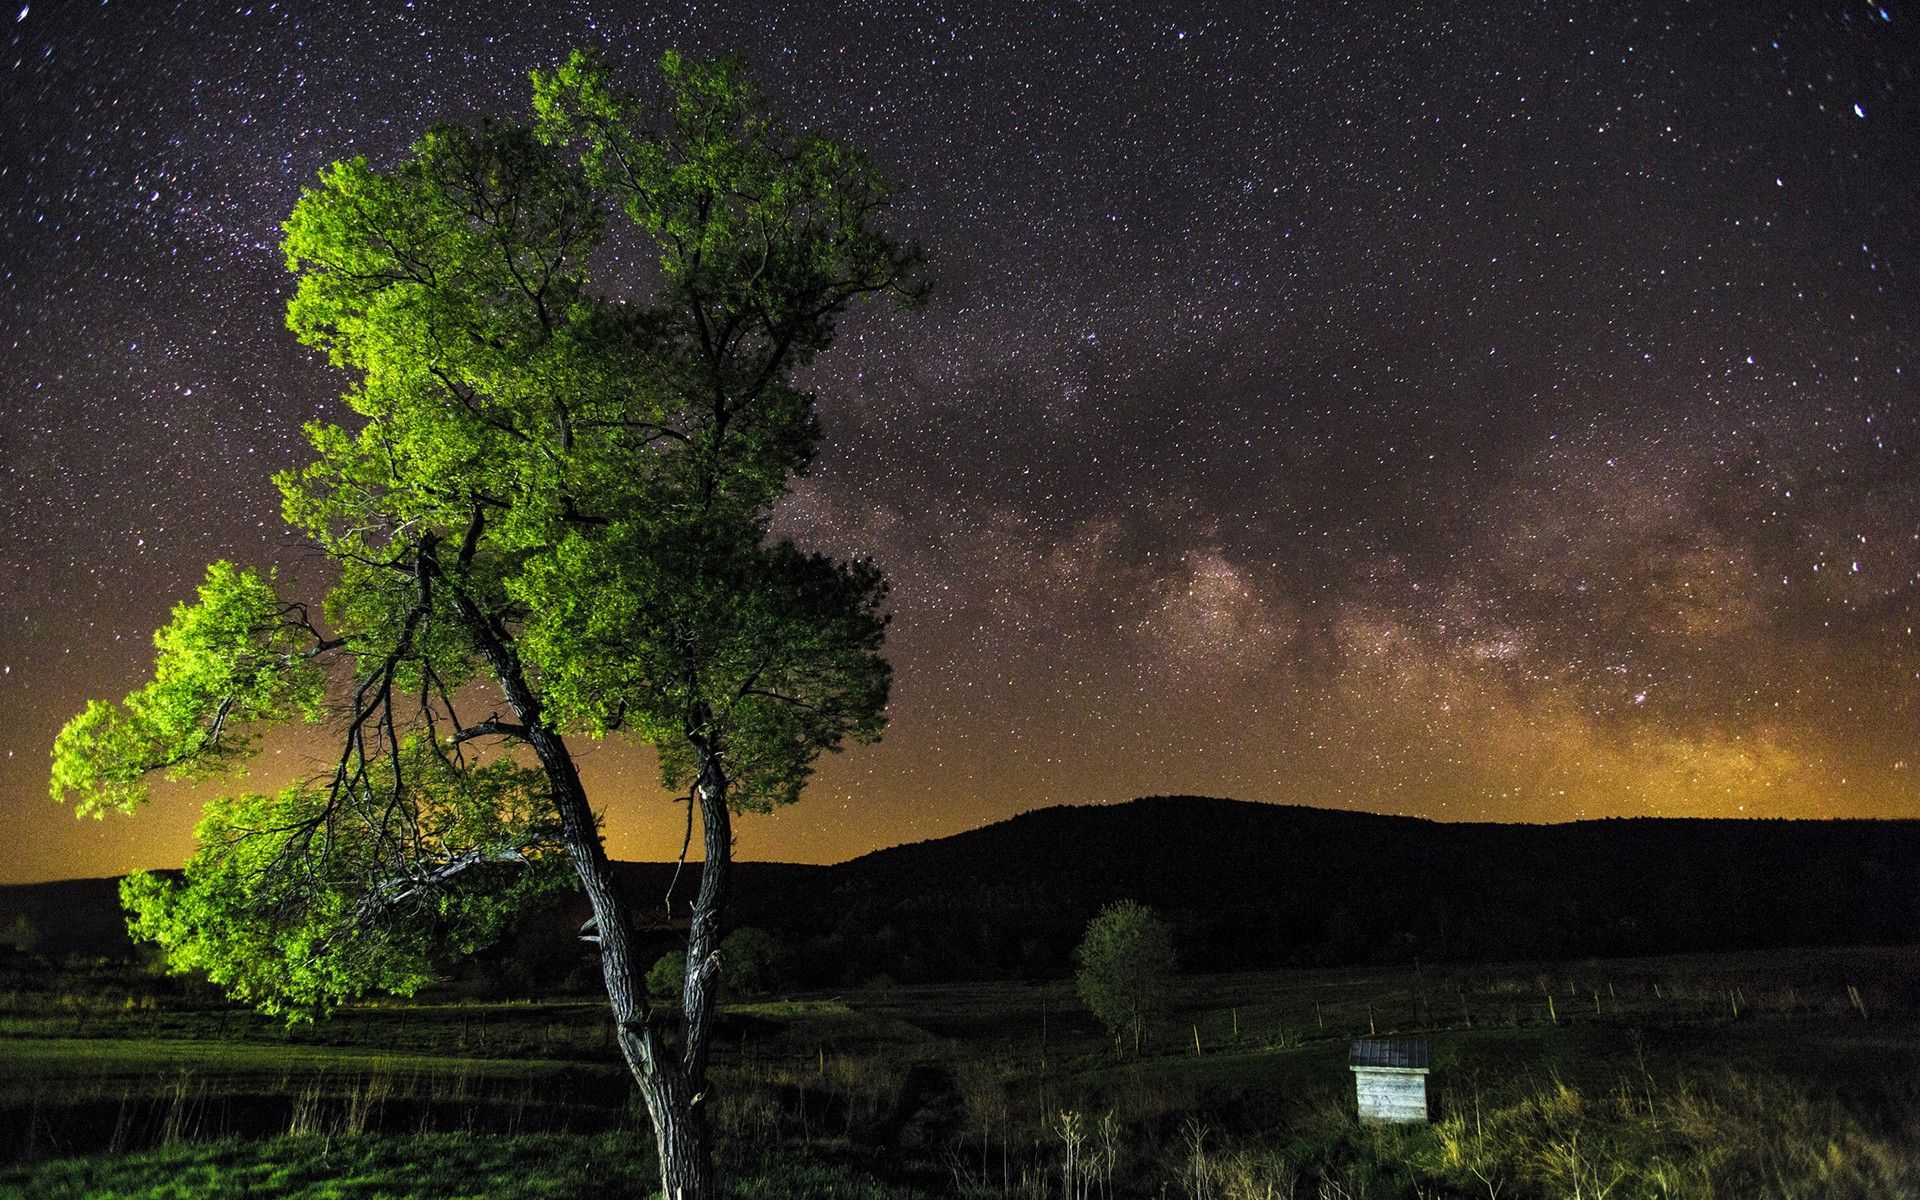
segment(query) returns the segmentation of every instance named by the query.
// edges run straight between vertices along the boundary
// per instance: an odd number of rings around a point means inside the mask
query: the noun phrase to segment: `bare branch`
[[[698,789],[697,782],[684,800],[687,808],[685,832],[682,845],[677,858],[675,867],[664,896],[663,906],[666,916],[671,919],[673,893],[686,862],[690,847],[693,824],[693,815]]]
[[[526,741],[530,740],[530,731],[525,725],[493,718],[473,725],[460,728],[453,736],[453,742],[457,745],[482,737],[497,736]]]

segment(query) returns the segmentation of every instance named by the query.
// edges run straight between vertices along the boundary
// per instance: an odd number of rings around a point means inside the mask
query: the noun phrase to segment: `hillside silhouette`
[[[1174,921],[1185,966],[1194,970],[1390,961],[1552,958],[1783,946],[1908,942],[1920,927],[1920,822],[1615,818],[1547,826],[1463,823],[1197,797],[1151,797],[1111,806],[1046,808],[958,835],[879,851],[823,870],[825,879],[743,898],[738,921],[779,930],[856,977],[863,971],[904,980],[1059,974],[1091,915],[1106,902],[1128,897],[1153,906]]]
[[[770,930],[788,949],[794,983],[821,984],[1058,976],[1091,915],[1106,902],[1127,897],[1154,906],[1172,921],[1185,968],[1198,971],[1376,962],[1541,959],[1795,946],[1908,943],[1920,926],[1920,821],[1610,818],[1555,825],[1464,823],[1184,796],[1146,798],[1109,806],[1045,808],[957,835],[882,850],[832,866],[736,863],[733,924]],[[42,931],[45,953],[116,953],[128,949],[108,880],[0,888],[0,926],[22,912]],[[617,875],[643,929],[652,927],[665,949],[675,924],[664,903],[672,864],[620,863]],[[517,950],[550,964],[572,958],[568,905],[521,936]],[[676,915],[682,917],[699,875],[691,863],[674,887]]]

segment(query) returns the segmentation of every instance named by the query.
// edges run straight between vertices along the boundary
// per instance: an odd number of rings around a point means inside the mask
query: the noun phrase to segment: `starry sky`
[[[863,312],[811,374],[828,434],[820,464],[782,510],[781,527],[813,546],[873,555],[895,580],[893,721],[886,742],[829,760],[800,806],[739,825],[742,857],[822,861],[970,827],[1035,806],[1182,791],[1469,820],[1553,821],[1609,815],[1920,816],[1920,387],[1920,12],[1905,4],[1551,5],[864,3],[183,4],[13,0],[0,22],[0,580],[0,881],[108,873],[181,861],[198,805],[175,788],[137,817],[80,822],[45,798],[50,739],[89,696],[119,697],[144,680],[151,631],[216,556],[315,573],[279,520],[270,474],[304,459],[301,422],[334,413],[344,381],[286,333],[278,224],[321,166],[354,153],[393,163],[429,121],[526,112],[529,69],[599,46],[642,88],[664,48],[740,53],[796,122],[862,146],[905,186],[898,227],[927,246],[937,293],[927,313]],[[670,856],[681,826],[642,754],[606,743],[581,747],[616,856]],[[281,737],[254,771],[260,783],[300,771],[318,745]]]

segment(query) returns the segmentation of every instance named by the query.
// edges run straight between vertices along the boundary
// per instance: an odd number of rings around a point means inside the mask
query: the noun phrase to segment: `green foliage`
[[[533,74],[537,135],[551,143],[579,145],[583,169],[657,245],[667,296],[710,314],[709,333],[742,330],[752,341],[740,378],[750,384],[778,354],[793,353],[799,365],[827,346],[846,297],[891,289],[918,303],[926,288],[911,277],[919,253],[876,234],[872,221],[894,193],[870,162],[850,147],[820,137],[797,135],[770,113],[765,94],[745,77],[737,60],[698,61],[670,52],[662,62],[670,96],[664,121],[653,122],[644,103],[614,87],[603,62],[577,50],[563,67]],[[786,421],[804,417],[782,401],[771,407]]]
[[[273,589],[274,578],[221,561],[209,566],[195,603],[175,605],[171,622],[154,635],[156,654],[153,680],[116,705],[96,700],[62,729],[53,748],[51,791],[55,801],[73,803],[79,814],[101,817],[109,810],[129,812],[148,798],[146,776],[158,770],[175,779],[204,777],[231,770],[256,747],[258,726],[295,717],[320,719],[326,682],[297,629],[284,620],[284,605]]]
[[[1075,950],[1077,993],[1093,1014],[1107,1029],[1118,1047],[1130,1043],[1137,1054],[1149,1028],[1165,1012],[1176,962],[1168,926],[1149,908],[1132,901],[1119,901],[1106,906],[1093,918],[1081,943]]]
[[[201,973],[238,1000],[299,1020],[343,999],[380,991],[409,995],[437,977],[447,952],[469,952],[494,940],[524,904],[552,890],[565,878],[557,851],[527,837],[544,799],[544,777],[509,760],[458,770],[415,742],[403,754],[409,803],[384,810],[357,806],[334,812],[323,789],[297,784],[273,796],[245,795],[211,801],[196,832],[199,846],[178,879],[137,871],[122,881],[121,894],[134,938],[157,943],[173,973]]]
[[[569,538],[550,555],[529,563],[513,586],[529,613],[521,644],[542,667],[549,707],[598,732],[625,720],[654,746],[666,786],[679,791],[692,781],[700,744],[725,743],[735,809],[763,811],[797,799],[818,755],[849,737],[872,741],[881,730],[891,671],[878,652],[884,634],[886,581],[872,566],[805,554],[788,543],[716,545],[700,533],[675,531],[651,539],[651,548],[615,536]]]
[[[664,954],[653,963],[646,975],[646,984],[649,994],[656,999],[669,1001],[677,999],[681,994],[685,982],[687,962],[685,951],[673,950]]]
[[[730,933],[720,944],[720,979],[724,993],[733,997],[761,995],[779,989],[785,972],[785,949],[774,935],[760,928],[745,927]]]
[[[825,140],[790,135],[734,66],[666,58],[669,118],[654,129],[649,106],[613,87],[603,66],[579,53],[555,72],[535,74],[536,127],[435,128],[392,173],[358,160],[331,167],[285,223],[288,264],[300,277],[288,324],[360,380],[348,398],[364,425],[311,427],[316,463],[280,478],[287,517],[344,565],[326,612],[351,637],[386,643],[418,605],[409,581],[385,565],[428,532],[462,552],[435,561],[448,584],[414,631],[437,679],[457,688],[477,669],[474,645],[459,633],[461,603],[503,618],[551,721],[583,733],[633,732],[657,751],[666,787],[684,788],[703,747],[724,746],[735,807],[760,810],[796,799],[818,753],[879,735],[889,678],[881,646],[886,582],[868,563],[838,563],[765,538],[767,509],[812,462],[820,436],[812,396],[791,386],[790,375],[831,342],[835,320],[856,297],[878,291],[920,295],[908,276],[918,259],[872,226],[889,193],[858,155]],[[587,261],[603,237],[608,205],[618,206],[661,251],[662,285],[649,303],[601,295],[588,288]]]

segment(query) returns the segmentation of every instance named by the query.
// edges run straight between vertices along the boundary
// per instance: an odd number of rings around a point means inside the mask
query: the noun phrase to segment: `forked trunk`
[[[540,702],[529,686],[510,642],[461,594],[456,598],[526,732],[525,736],[548,777],[562,828],[562,839],[591,907],[618,1045],[648,1107],[656,1138],[665,1200],[713,1200],[717,1193],[704,1118],[706,1054],[718,969],[717,934],[731,849],[730,819],[726,804],[727,778],[709,753],[699,790],[706,856],[690,932],[680,1058],[676,1062],[654,1025],[634,956],[626,907],[616,887],[598,828],[571,754],[559,732],[543,721]]]
[[[633,958],[625,905],[612,884],[603,849],[596,834],[590,844],[570,849],[591,903],[601,947],[602,968],[616,1025],[618,1045],[647,1106],[656,1144],[664,1200],[713,1200],[718,1194],[705,1120],[704,1049],[713,1000],[712,989],[691,987],[694,968],[689,964],[690,985],[685,996],[681,1061],[675,1062],[644,1006],[643,984]],[[719,901],[718,888],[711,891],[702,884],[701,900]],[[703,925],[696,903],[695,929]]]
[[[707,1040],[715,994],[712,984],[718,965],[713,943],[730,851],[730,831],[722,789],[718,789],[717,817],[709,798],[714,792],[701,788],[707,855],[690,933],[679,1062],[674,1060],[654,1027],[632,951],[625,905],[614,886],[598,833],[569,848],[592,905],[601,946],[602,967],[617,1028],[619,1046],[647,1106],[656,1141],[664,1200],[713,1200],[718,1194],[705,1119],[705,1068]],[[577,805],[585,809],[584,793],[578,794]]]
[[[688,942],[686,975],[682,996],[681,1061],[677,1064],[655,1060],[654,1069],[647,1069],[649,1049],[657,1051],[658,1042],[635,1036],[622,1036],[622,1046],[647,1104],[659,1155],[663,1200],[711,1200],[718,1195],[705,1119],[706,1061],[718,973],[717,933],[731,853],[730,817],[725,800],[727,782],[717,763],[710,758],[697,793],[702,813],[704,854],[701,883],[694,905]]]

